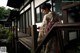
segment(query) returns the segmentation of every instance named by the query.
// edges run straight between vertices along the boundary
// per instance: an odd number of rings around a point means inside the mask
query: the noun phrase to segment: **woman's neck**
[[[45,13],[47,14],[51,11],[49,10]]]

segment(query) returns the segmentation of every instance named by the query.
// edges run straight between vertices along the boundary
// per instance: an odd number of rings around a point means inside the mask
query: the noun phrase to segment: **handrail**
[[[62,30],[63,29],[69,30],[73,30],[76,29],[74,30],[78,30],[80,26],[80,23],[70,23],[66,24],[59,24],[55,26],[53,26]],[[73,28],[74,28],[74,29],[70,29]],[[66,28],[67,28],[68,29],[66,29]]]
[[[62,7],[62,10],[64,10],[75,6],[80,5],[80,3],[78,2],[76,3],[75,3],[68,5]]]
[[[47,35],[43,40],[39,46],[37,48],[35,53],[39,53],[42,48],[43,45],[48,44],[46,43],[50,40],[51,36],[52,38],[51,33],[55,34],[55,31],[59,29],[71,30],[75,29],[79,30],[80,26],[80,23],[75,23],[73,24],[60,24],[52,26],[51,30],[49,31]]]

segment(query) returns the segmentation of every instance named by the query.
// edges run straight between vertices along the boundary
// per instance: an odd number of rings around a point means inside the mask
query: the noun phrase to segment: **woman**
[[[38,40],[38,42],[42,42],[41,41],[46,34],[46,30],[47,24],[52,17],[52,12],[50,11],[51,5],[48,3],[46,3],[41,6],[42,12],[44,15],[41,27],[40,28]],[[48,17],[49,16],[51,17]]]
[[[42,21],[42,24],[40,28],[40,31],[39,31],[38,43],[41,43],[41,42],[46,35],[46,33],[49,31],[53,24],[55,24],[56,22],[59,22],[59,19],[54,12],[51,12],[50,8],[51,8],[51,5],[49,3],[45,3],[41,7],[43,13],[44,14],[43,21]],[[45,53],[47,53],[47,51]],[[51,22],[53,22],[51,23]],[[46,47],[47,48],[47,47]],[[47,50],[47,49],[46,49]]]

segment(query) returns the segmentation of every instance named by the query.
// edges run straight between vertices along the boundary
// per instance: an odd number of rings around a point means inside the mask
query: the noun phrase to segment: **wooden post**
[[[59,46],[58,50],[59,48],[58,52],[60,53],[64,53],[64,48],[63,37],[61,30],[58,29],[56,30],[57,34],[57,42],[59,42],[59,45],[58,48]]]
[[[68,23],[68,18],[67,11],[65,10],[63,10],[63,23],[65,23],[63,24]]]
[[[31,27],[31,31],[32,39],[32,53],[35,53],[35,51],[37,47],[37,37],[38,39],[37,32],[37,27],[38,26],[34,25]]]
[[[68,23],[68,14],[66,10],[63,10],[63,22],[64,24]],[[65,44],[67,44],[69,40],[69,34],[68,30],[64,30],[64,40]]]
[[[16,29],[14,30],[16,31],[15,34],[16,32],[15,37],[15,52],[18,53],[18,29],[17,31],[18,25],[18,21],[19,15],[17,15],[15,20],[16,26],[15,24]]]

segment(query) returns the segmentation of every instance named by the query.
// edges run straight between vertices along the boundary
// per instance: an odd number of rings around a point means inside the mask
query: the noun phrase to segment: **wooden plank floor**
[[[23,32],[18,32],[18,36],[19,38],[24,37],[30,36],[28,35],[30,34],[21,33]]]
[[[19,42],[23,44],[23,45],[29,49],[31,49],[32,45],[32,37],[21,37],[23,38],[19,38]]]

